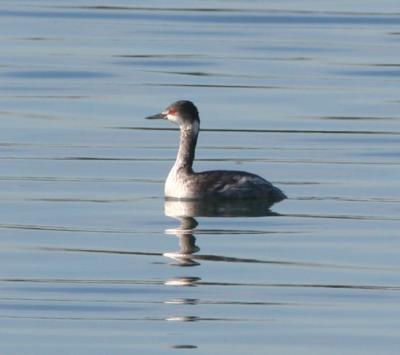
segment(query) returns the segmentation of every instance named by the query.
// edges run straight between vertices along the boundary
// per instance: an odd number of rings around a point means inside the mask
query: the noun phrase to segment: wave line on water
[[[46,231],[67,232],[92,233],[120,234],[137,234],[142,232],[135,230],[127,230],[107,228],[102,229],[96,228],[75,227],[71,226],[42,225],[24,224],[14,224],[0,223],[0,229],[11,229],[34,230]]]
[[[248,287],[284,288],[321,288],[344,289],[379,291],[400,291],[400,286],[396,285],[351,284],[335,284],[313,283],[257,283],[251,282],[247,283],[243,282],[206,281],[203,281],[199,278],[192,278],[191,283],[198,286]],[[57,284],[100,285],[166,285],[164,286],[178,285],[178,283],[173,283],[174,280],[149,280],[127,279],[88,279],[46,278],[0,278],[0,282],[9,283],[24,283],[47,284]]]
[[[238,89],[289,89],[289,87],[270,85],[242,85],[212,84],[184,84],[162,83],[149,83],[147,84],[142,84],[145,86],[168,87],[184,87],[207,88],[217,88]]]
[[[375,203],[400,203],[400,199],[392,197],[353,197],[331,196],[326,196],[322,197],[318,196],[308,196],[306,197],[291,197],[290,200],[305,201],[331,201],[352,202]],[[289,183],[281,182],[279,184],[290,185]]]
[[[165,182],[162,180],[147,178],[149,179],[127,178],[107,178],[103,177],[99,178],[95,177],[71,177],[41,176],[0,176],[0,181],[28,181],[51,182],[85,182],[114,183],[161,183]],[[148,199],[159,198],[157,197],[148,197],[144,198],[139,199]]]
[[[237,13],[270,14],[293,15],[317,15],[321,16],[325,15],[348,16],[379,16],[377,17],[398,15],[398,13],[379,11],[366,11],[362,9],[357,11],[343,10],[339,11],[335,10],[318,10],[306,9],[308,10],[274,8],[268,7],[264,8],[258,6],[245,8],[241,6],[235,7],[201,7],[197,6],[193,7],[183,7],[169,6],[165,7],[155,6],[119,5],[53,5],[35,5],[39,8],[52,9],[70,9],[77,10],[81,9],[85,10],[106,11],[135,11],[158,12],[203,12],[208,13],[216,12]]]
[[[9,229],[34,230],[47,231],[66,232],[89,233],[116,234],[142,234],[143,232],[136,229],[128,230],[130,229],[102,228],[104,229],[96,228],[84,227],[62,226],[52,225],[26,224],[22,224],[0,223],[0,229]],[[286,234],[288,233],[293,234],[302,232],[291,231],[263,230],[251,230],[247,229],[241,230],[230,230],[226,229],[214,230],[198,229],[200,230],[196,230],[196,234],[216,234],[243,235],[241,234],[250,235],[248,234],[257,235],[279,234],[283,233]],[[148,230],[147,233],[152,232]]]
[[[379,271],[396,272],[400,271],[400,268],[377,267],[371,266],[343,265],[338,264],[322,263],[298,261],[272,260],[266,260],[250,258],[232,257],[219,255],[193,254],[175,253],[151,252],[102,249],[67,248],[55,247],[23,247],[20,249],[33,250],[37,250],[54,252],[97,253],[142,256],[163,256],[175,259],[186,259],[204,261],[236,263],[263,264],[285,266],[307,267],[312,268],[347,269],[369,271]]]
[[[300,133],[311,134],[340,134],[371,135],[400,135],[400,131],[381,131],[359,130],[355,131],[347,130],[311,130],[289,129],[238,129],[230,128],[232,129],[210,128],[201,128],[201,131],[206,132],[218,133],[222,132],[233,133],[283,133],[296,134]],[[107,127],[105,128],[124,129],[129,130],[170,131],[179,131],[179,128],[163,127],[154,127],[132,126],[118,126],[116,127]]]
[[[360,220],[383,221],[400,221],[400,217],[389,216],[389,217],[382,216],[352,215],[326,215],[310,214],[292,213],[288,213],[286,214],[284,213],[279,215],[282,217],[311,218],[333,219],[356,220]]]
[[[32,248],[22,248],[24,249],[39,250],[37,249],[44,251],[54,251],[73,252],[94,253],[117,254],[126,255],[149,256],[162,256],[162,253],[152,252],[129,251],[119,250],[94,249],[74,248],[66,248],[44,247],[34,247]]]
[[[258,287],[286,288],[317,288],[340,289],[362,290],[379,291],[400,291],[400,286],[393,286],[371,285],[366,285],[358,284],[360,285],[340,284],[305,284],[275,283],[240,283],[218,282],[208,282],[200,281],[196,283],[196,285],[219,286]]]
[[[328,160],[306,159],[285,159],[263,158],[234,158],[198,158],[197,161],[206,162],[229,162],[252,163],[260,163],[264,162],[273,163],[293,163],[297,164],[301,163],[310,164],[320,164],[333,165],[337,164],[342,165],[384,165],[386,166],[391,165],[395,166],[400,165],[400,161],[350,161],[338,160],[334,161]],[[21,157],[23,156],[15,157],[8,157],[2,156],[0,160],[25,160],[54,161],[99,161],[122,162],[132,161],[133,162],[169,162],[175,160],[172,158],[140,158],[136,157],[126,158],[111,157],[89,156],[78,156],[56,157]]]
[[[18,10],[4,10],[0,12],[0,17],[35,18],[70,19],[91,20],[146,21],[174,23],[195,23],[204,25],[209,24],[221,23],[233,26],[247,25],[258,26],[309,26],[331,26],[335,25],[348,26],[379,26],[398,25],[400,21],[397,13],[374,13],[370,14],[366,13],[348,12],[287,12],[282,10],[275,12],[268,9],[258,11],[254,10],[245,13],[222,11],[224,12],[208,11],[199,11],[191,8],[191,12],[185,11],[160,12],[151,8],[151,11],[147,11],[136,9],[136,11],[96,9],[87,9],[81,8],[81,12],[73,8],[42,7],[46,10],[39,11],[30,9]]]
[[[120,321],[140,321],[138,322],[147,321],[169,321],[192,322],[207,321],[236,322],[270,322],[274,320],[271,318],[249,318],[227,317],[209,317],[187,316],[173,316],[164,318],[162,317],[150,317],[146,316],[142,317],[100,317],[78,316],[38,316],[0,315],[0,319],[19,319],[42,320],[57,320],[80,321],[113,321],[111,322]]]
[[[154,300],[124,299],[126,300],[107,298],[89,298],[85,297],[85,302],[89,304],[103,304],[125,304],[129,305],[136,304],[142,305],[143,304],[158,305],[169,304],[180,305],[178,304],[215,305],[229,305],[252,306],[306,306],[302,303],[277,302],[255,301],[218,300],[202,299],[175,299],[164,301],[166,300]],[[75,304],[73,303],[81,304],[83,300],[70,298],[47,298],[11,297],[0,297],[0,301],[14,302],[51,303],[62,303]]]

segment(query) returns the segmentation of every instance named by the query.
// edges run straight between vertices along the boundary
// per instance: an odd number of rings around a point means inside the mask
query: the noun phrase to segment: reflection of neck
[[[192,167],[195,155],[195,151],[199,129],[199,125],[196,121],[194,124],[188,127],[180,127],[180,143],[178,152],[176,160],[174,166],[175,169],[183,168],[191,172],[192,172]]]
[[[196,245],[196,239],[193,234],[189,233],[185,233],[187,234],[177,235],[179,238],[180,249],[180,253],[185,254],[193,254],[200,250],[199,249]]]
[[[180,238],[180,248],[181,248],[180,252],[183,254],[191,254],[195,253],[200,250],[195,244],[196,240],[193,234],[193,230],[197,227],[198,223],[196,219],[192,217],[186,216],[184,217],[180,217],[181,225],[176,231],[176,235]]]
[[[181,220],[181,224],[179,228],[181,230],[190,230],[196,228],[198,225],[198,223],[196,219],[192,217],[186,216],[178,218]]]

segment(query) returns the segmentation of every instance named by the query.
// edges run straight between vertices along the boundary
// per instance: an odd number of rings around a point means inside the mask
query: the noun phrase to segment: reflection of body
[[[200,123],[198,111],[192,102],[188,101],[177,101],[171,105],[162,113],[147,117],[152,119],[157,118],[162,119],[166,119],[179,125],[180,129],[180,144],[176,161],[169,174],[165,184],[165,193],[167,197],[182,199],[206,199],[210,198],[217,199],[262,199],[267,200],[271,203],[278,202],[286,198],[285,194],[279,189],[266,180],[257,175],[241,171],[230,171],[220,170],[195,173],[192,168]]]
[[[228,261],[241,261],[240,259],[230,258],[212,255],[195,255],[200,249],[196,244],[196,239],[193,233],[198,225],[198,223],[194,217],[206,216],[211,217],[247,217],[276,216],[277,214],[270,211],[268,207],[272,204],[262,200],[248,201],[221,201],[195,200],[197,201],[166,200],[164,206],[164,211],[167,216],[178,219],[181,223],[178,228],[170,229],[165,232],[168,234],[174,234],[179,238],[180,250],[177,252],[167,252],[162,255],[174,259],[181,266],[194,266],[199,265],[198,260]]]
[[[195,221],[193,217],[252,217],[275,216],[278,214],[268,209],[271,207],[272,203],[266,200],[254,199],[256,200],[192,200],[184,201],[180,200],[166,199],[164,206],[164,211],[166,215],[175,218],[186,217],[184,218],[190,217]],[[184,229],[195,228],[195,225],[190,227]],[[189,223],[189,220],[184,223]]]

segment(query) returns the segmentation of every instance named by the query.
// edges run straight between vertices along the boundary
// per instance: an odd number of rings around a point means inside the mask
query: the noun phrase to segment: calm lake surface
[[[350,1],[169,1],[96,1],[0,1],[0,199],[0,354],[132,354],[399,354],[400,341],[400,4],[396,1]],[[199,106],[202,121],[195,170],[237,169],[261,174],[286,192],[289,198],[268,210],[262,206],[211,206],[163,201],[163,182],[175,158],[179,132],[167,122],[145,121],[143,117],[158,112],[177,99],[190,99]]]

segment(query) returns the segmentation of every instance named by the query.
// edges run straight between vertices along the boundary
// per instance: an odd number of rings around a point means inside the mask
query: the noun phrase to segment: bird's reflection
[[[182,200],[166,199],[164,206],[164,211],[167,216],[175,218],[186,217],[192,218],[182,225],[189,228],[195,228],[197,223],[194,217],[251,217],[274,216],[279,215],[270,210],[272,203],[267,200],[195,200]]]
[[[254,200],[244,201],[198,201],[166,200],[164,207],[165,215],[179,220],[180,224],[177,228],[165,230],[167,234],[175,234],[179,239],[180,250],[176,252],[167,252],[163,255],[170,258],[177,262],[172,265],[187,266],[195,266],[199,265],[198,260],[205,259],[217,260],[215,256],[198,256],[194,255],[201,249],[196,244],[196,239],[193,233],[198,225],[198,223],[195,217],[250,217],[273,216],[278,215],[269,209],[271,206],[271,202]]]
[[[176,235],[179,239],[179,251],[175,252],[169,252],[162,254],[174,260],[173,265],[184,266],[195,266],[200,265],[200,260],[206,260],[232,262],[260,262],[257,260],[243,259],[217,255],[201,255],[197,254],[200,249],[196,244],[195,231],[198,226],[198,223],[195,217],[248,217],[275,216],[277,214],[270,211],[270,203],[263,201],[232,202],[222,201],[189,201],[165,200],[164,210],[166,215],[180,221],[180,225],[176,228],[167,230],[166,233]],[[175,287],[187,287],[194,288],[202,284],[201,278],[194,276],[189,276],[179,276],[165,281],[165,285]],[[191,322],[197,322],[203,320],[218,320],[221,318],[205,318],[191,314],[178,314],[174,307],[174,314],[165,318],[166,321]],[[186,306],[192,306],[197,305],[200,301],[196,298],[186,298],[182,297],[165,301],[165,303],[175,307],[183,305]],[[173,346],[174,348],[187,349],[193,349],[197,347],[196,345],[177,344]],[[189,294],[196,294],[192,292]]]

